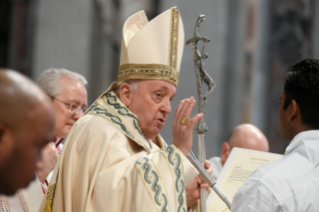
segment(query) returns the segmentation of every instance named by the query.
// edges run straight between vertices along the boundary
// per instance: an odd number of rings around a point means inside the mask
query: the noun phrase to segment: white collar
[[[319,130],[308,130],[310,131],[305,131],[301,132],[295,136],[291,142],[286,149],[284,156],[285,154],[285,156],[290,154],[294,152],[297,152],[307,158],[314,164],[318,164],[319,162]]]
[[[56,137],[55,145],[57,145],[61,140],[62,139],[64,138]]]

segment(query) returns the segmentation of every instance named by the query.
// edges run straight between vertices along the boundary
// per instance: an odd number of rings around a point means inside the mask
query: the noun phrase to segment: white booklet
[[[217,183],[221,189],[225,194],[229,201],[232,203],[233,197],[241,185],[248,179],[252,172],[253,172],[261,166],[278,159],[284,155],[278,154],[258,151],[240,148],[233,148],[223,168],[217,181]],[[229,212],[229,210],[224,202],[216,195],[214,191],[211,191],[207,199],[207,212]]]

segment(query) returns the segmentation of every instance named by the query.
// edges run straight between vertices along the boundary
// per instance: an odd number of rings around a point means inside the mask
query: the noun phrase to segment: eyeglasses
[[[70,112],[78,114],[80,110],[81,110],[84,114],[87,108],[83,107],[83,109],[81,106],[77,106],[71,103],[72,104],[68,103],[67,103],[59,99],[58,99],[55,97],[50,96],[51,98],[60,102],[68,106],[69,106],[69,110]]]

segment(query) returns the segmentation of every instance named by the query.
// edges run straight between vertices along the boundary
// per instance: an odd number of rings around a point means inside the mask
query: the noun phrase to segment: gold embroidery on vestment
[[[51,185],[48,187],[46,195],[47,195],[46,198],[46,202],[44,208],[44,212],[52,212],[52,207],[54,194],[56,186],[56,184],[52,184],[54,185]]]

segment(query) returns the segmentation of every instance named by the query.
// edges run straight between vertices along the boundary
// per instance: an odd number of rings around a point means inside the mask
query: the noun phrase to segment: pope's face
[[[62,138],[67,135],[74,124],[83,114],[82,109],[78,113],[69,111],[70,106],[66,105],[65,103],[73,105],[77,107],[81,106],[83,108],[87,108],[87,91],[84,85],[81,83],[68,78],[61,78],[60,83],[61,93],[55,96],[56,99],[53,100],[53,104],[56,116],[55,133],[54,131],[55,136]]]
[[[128,108],[139,118],[141,129],[143,133],[147,139],[153,139],[159,134],[165,123],[168,115],[171,111],[171,102],[176,92],[176,86],[170,82],[159,80],[142,80],[137,82],[137,86],[134,90],[132,87],[132,95],[130,105],[129,103]]]

